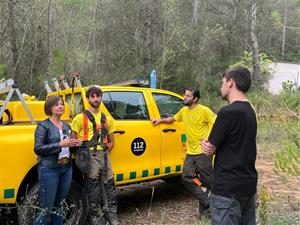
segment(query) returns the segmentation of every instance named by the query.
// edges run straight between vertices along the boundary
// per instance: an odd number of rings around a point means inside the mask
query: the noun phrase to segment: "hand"
[[[109,142],[108,144],[107,142],[107,146],[109,152],[112,148],[113,148],[114,144]]]
[[[160,123],[160,119],[152,119],[151,121],[154,126],[158,125]]]
[[[82,141],[81,141],[78,139],[71,138],[67,138],[65,139],[60,142],[60,146],[63,147],[75,147],[80,146],[82,145]]]
[[[215,154],[216,149],[214,145],[213,145],[207,140],[203,140],[201,143],[201,147],[204,153],[204,154],[209,155],[210,155],[210,156]]]

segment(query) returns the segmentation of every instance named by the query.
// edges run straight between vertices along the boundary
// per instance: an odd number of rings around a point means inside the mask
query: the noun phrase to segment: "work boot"
[[[207,198],[202,199],[204,200],[199,201],[199,218],[204,217],[208,217],[209,219],[211,215],[210,212],[210,202],[209,204],[210,200],[209,201],[210,197],[210,192],[211,191],[207,190],[204,192],[207,197]]]
[[[119,225],[117,213],[116,212],[108,211],[107,215],[108,213],[108,218],[107,218],[109,222],[110,225]]]
[[[100,218],[96,216],[89,216],[89,225],[106,225],[106,222],[103,222],[103,218]]]
[[[106,182],[104,182],[105,190],[106,188],[107,204],[107,216],[108,216],[107,220],[108,220],[110,225],[119,225],[117,213],[117,202],[116,191],[116,187],[113,179],[111,179]]]
[[[101,206],[98,204],[91,203],[90,205],[89,203],[89,225],[105,225],[107,224],[105,218],[104,219],[104,214],[101,209]]]

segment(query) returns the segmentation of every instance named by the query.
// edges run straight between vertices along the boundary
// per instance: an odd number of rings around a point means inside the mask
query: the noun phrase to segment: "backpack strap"
[[[101,176],[102,176],[103,181],[107,182],[108,166],[108,158],[107,147],[108,139],[107,141],[108,127],[108,122],[105,114],[102,111],[101,116],[101,133],[100,144],[102,147],[104,151],[104,166],[102,170]]]
[[[90,147],[94,147],[94,150],[97,150],[98,140],[99,142],[100,135],[97,129],[97,125],[95,119],[93,115],[90,111],[86,110],[85,110],[83,111],[82,111],[84,118],[87,117],[91,122],[93,125],[93,135],[91,139],[92,140],[87,140],[88,142],[88,146]],[[88,124],[86,121],[86,129],[83,129],[87,132],[86,136],[88,137]],[[84,121],[86,119],[83,119],[83,120]]]
[[[86,110],[85,110],[81,113],[85,114],[92,123],[93,125],[93,130],[94,134],[97,133],[97,125],[95,119],[93,115],[90,111]]]
[[[105,149],[107,147],[108,139],[107,141],[108,127],[108,122],[106,116],[102,111],[101,113],[101,137],[100,142],[101,146]]]
[[[83,117],[83,130],[84,134],[83,135],[83,141],[89,141],[88,138],[88,131],[89,133],[88,126],[88,120],[89,120],[86,114],[84,113],[82,113]]]
[[[84,110],[83,112],[82,110],[83,118],[84,138],[84,140],[89,141],[89,146],[94,148],[95,151],[97,149],[97,145],[101,145],[102,146],[104,150],[107,146],[107,133],[108,123],[106,117],[106,116],[102,111],[101,114],[101,122],[98,126],[93,115],[90,111],[86,110]],[[93,135],[91,139],[92,140],[88,140],[88,120],[90,120],[93,125]],[[100,135],[99,130],[101,130],[101,134]],[[99,141],[99,137],[100,139],[100,144]]]

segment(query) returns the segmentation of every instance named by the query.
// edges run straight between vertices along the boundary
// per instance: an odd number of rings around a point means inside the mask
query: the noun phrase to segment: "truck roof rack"
[[[19,98],[26,112],[30,119],[33,124],[37,124],[36,123],[30,111],[28,106],[25,101],[17,86],[14,84],[14,80],[11,79],[5,80],[2,79],[0,82],[0,95],[3,94],[8,93],[5,100],[2,105],[0,111],[0,118],[2,118],[2,117],[7,105],[11,98],[14,92],[15,90]]]

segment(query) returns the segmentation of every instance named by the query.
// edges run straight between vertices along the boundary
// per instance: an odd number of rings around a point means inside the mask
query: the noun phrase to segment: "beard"
[[[90,101],[90,105],[94,108],[99,108],[101,102],[96,102],[98,101],[91,103]]]
[[[187,101],[183,100],[185,101],[183,102],[185,106],[189,106],[193,104],[193,101]]]

